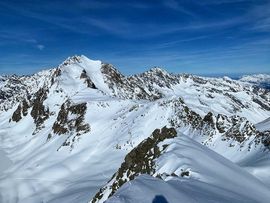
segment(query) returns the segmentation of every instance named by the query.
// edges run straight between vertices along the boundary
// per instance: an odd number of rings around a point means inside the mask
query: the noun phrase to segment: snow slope
[[[129,79],[135,82],[145,88],[146,92],[154,90],[167,98],[170,97],[181,97],[190,108],[202,116],[204,116],[210,111],[215,114],[224,114],[229,116],[236,115],[247,118],[247,119],[255,124],[262,121],[264,119],[268,118],[269,106],[269,91],[255,87],[250,84],[228,78],[229,77],[217,78],[209,78],[183,74],[180,75],[170,74],[158,68],[156,68],[141,74],[129,77]]]
[[[90,60],[84,56],[73,56],[64,61],[59,67],[30,76],[17,77],[17,76],[3,77],[1,84],[0,97],[0,109],[11,109],[20,100],[35,92],[43,86],[50,86],[54,83],[62,84],[63,89],[66,85],[68,95],[79,91],[86,86],[77,86],[78,84],[87,83],[89,87],[93,86],[107,95],[123,99],[139,99],[154,100],[162,98],[180,97],[194,111],[204,117],[210,111],[216,114],[224,114],[228,116],[237,115],[245,117],[254,124],[259,123],[270,116],[270,94],[267,90],[252,86],[252,84],[231,79],[227,77],[221,78],[209,78],[183,74],[171,74],[159,68],[154,68],[140,74],[128,77],[124,76],[110,64],[103,64],[102,62]],[[64,81],[68,81],[67,85]]]
[[[0,150],[0,164],[1,162],[0,169],[0,175],[1,177],[2,173],[12,165],[12,163],[8,157],[6,155],[4,151]]]
[[[183,134],[173,140],[163,142],[169,145],[162,155],[156,161],[156,173],[166,174],[166,178],[162,179],[153,177],[148,175],[140,175],[135,180],[128,182],[121,187],[107,202],[112,202],[116,203],[125,202],[140,202],[145,203],[154,201],[157,197],[161,196],[165,198],[167,202],[173,203],[184,202],[268,202],[270,196],[269,189],[261,182],[235,164],[225,159],[216,153],[197,143]],[[189,175],[181,177],[180,175],[182,171],[189,171]]]
[[[261,131],[265,131],[270,130],[270,117],[261,122],[256,124],[256,128]]]
[[[173,127],[180,132],[193,139],[188,141],[176,139],[178,146],[185,142],[189,145],[193,146],[202,144],[240,166],[251,174],[251,181],[260,188],[256,181],[255,176],[268,185],[270,179],[267,172],[269,152],[265,142],[269,138],[268,134],[258,132],[252,123],[257,123],[270,117],[269,102],[270,94],[266,90],[254,87],[241,82],[225,78],[212,79],[189,75],[175,75],[158,68],[152,69],[144,73],[129,77],[124,76],[111,65],[89,59],[84,56],[75,56],[69,58],[56,68],[38,73],[32,76],[5,76],[0,78],[0,148],[13,163],[3,174],[0,178],[0,202],[25,202],[29,203],[44,202],[88,202],[110,179],[120,166],[127,154],[137,147],[142,142],[149,137],[154,130],[167,126]],[[196,157],[190,157],[192,166],[196,167]],[[212,161],[213,157],[202,147],[203,152]],[[220,164],[225,167],[224,160],[220,159]],[[264,157],[260,163],[258,157]],[[244,198],[241,193],[236,195]],[[175,161],[174,155],[170,159]],[[198,142],[194,144],[192,140]]]
[[[148,175],[141,175],[133,181],[127,183],[113,196],[106,202],[111,203],[131,203],[136,202],[147,203],[151,202],[156,203],[176,203],[187,202],[191,203],[206,202],[204,203],[213,202],[223,202],[232,203],[230,202],[239,203],[237,202],[248,203],[255,202],[255,200],[244,194],[235,193],[234,191],[227,191],[220,188],[216,185],[208,184],[200,181],[194,180],[183,180],[179,178],[171,178],[170,180],[164,181],[161,180]],[[256,201],[259,202],[266,202],[269,200],[265,199],[262,201]],[[262,195],[260,194],[254,194],[257,195]]]

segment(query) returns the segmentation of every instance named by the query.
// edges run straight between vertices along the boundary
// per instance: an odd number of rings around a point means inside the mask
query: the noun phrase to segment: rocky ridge
[[[110,151],[111,156],[118,156],[117,162],[121,162],[118,153],[126,157],[122,163],[113,169],[115,174],[106,185],[98,183],[102,188],[92,201],[105,200],[112,195],[125,183],[144,173],[160,178],[170,176],[189,176],[189,170],[174,174],[161,174],[155,173],[156,160],[166,148],[158,145],[165,140],[176,137],[176,132],[187,135],[197,142],[202,144],[235,162],[241,162],[244,158],[234,158],[236,154],[242,157],[257,157],[267,155],[269,148],[269,131],[258,131],[255,124],[270,117],[270,94],[268,90],[225,77],[221,78],[208,78],[184,74],[171,74],[159,68],[154,68],[143,73],[127,77],[123,75],[110,64],[90,60],[83,56],[75,56],[69,58],[56,68],[30,76],[5,76],[0,78],[0,114],[4,118],[8,117],[9,123],[2,121],[4,128],[14,130],[26,122],[30,123],[31,137],[24,135],[30,140],[46,140],[39,142],[46,147],[52,146],[65,157],[63,152],[78,153],[86,140],[97,139],[96,145]],[[154,130],[152,135],[146,134],[150,128]],[[6,143],[10,146],[9,137],[2,145]],[[104,126],[102,130],[98,130],[99,126]],[[92,153],[99,149],[94,148]],[[146,160],[141,163],[137,160]],[[137,130],[144,127],[143,131]],[[103,123],[105,118],[107,123]],[[83,150],[91,150],[87,148]],[[46,157],[41,154],[39,156]]]

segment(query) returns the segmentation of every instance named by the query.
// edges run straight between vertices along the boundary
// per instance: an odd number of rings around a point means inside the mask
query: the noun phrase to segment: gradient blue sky
[[[66,1],[0,0],[0,74],[29,74],[44,69],[56,66],[69,56],[77,54],[83,54],[93,59],[97,59],[114,64],[123,74],[131,74],[141,72],[154,66],[160,66],[171,72],[182,72],[200,74],[238,74],[247,73],[270,72],[270,0],[181,0],[147,0],[143,1],[137,0],[92,0]]]

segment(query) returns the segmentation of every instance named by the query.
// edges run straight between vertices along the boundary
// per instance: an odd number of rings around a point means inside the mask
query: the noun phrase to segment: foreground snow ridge
[[[160,68],[153,68],[143,73],[127,77],[120,73],[113,65],[89,59],[85,56],[72,56],[55,68],[40,72],[31,76],[0,76],[0,151],[3,156],[3,162],[8,163],[0,172],[0,202],[14,203],[19,202],[26,203],[47,202],[51,203],[68,202],[167,202],[171,203],[188,202],[269,202],[270,196],[269,158],[270,132],[269,122],[270,116],[270,92],[258,83],[259,78],[264,78],[267,84],[267,75],[261,75],[244,77],[240,80],[234,80],[227,77],[221,78],[208,78],[185,74],[171,74]]]

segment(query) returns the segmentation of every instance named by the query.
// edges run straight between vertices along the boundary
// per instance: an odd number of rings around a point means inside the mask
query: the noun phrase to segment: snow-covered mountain
[[[120,188],[107,202],[151,202],[156,199],[157,202],[267,202],[269,197],[269,189],[258,180],[238,166],[225,159],[216,153],[182,134],[179,134],[176,138],[161,142],[159,145],[161,147],[165,146],[163,152],[159,157],[155,159],[155,169],[151,177],[144,174],[140,175],[134,180]]]
[[[260,128],[270,116],[270,91],[243,81],[233,80],[227,77],[221,78],[209,78],[183,74],[173,74],[159,68],[153,68],[146,72],[128,77],[121,74],[113,65],[91,60],[84,56],[74,56],[69,58],[56,68],[40,72],[31,76],[1,76],[0,81],[0,148],[12,162],[11,166],[0,174],[0,202],[103,202],[108,199],[108,202],[141,202],[136,192],[144,197],[145,202],[150,202],[160,193],[172,203],[182,198],[184,202],[210,202],[208,200],[224,202],[265,202],[269,199],[270,179],[268,172],[270,168],[269,155],[270,133]]]
[[[253,75],[245,75],[240,78],[240,82],[241,81],[253,84],[254,85],[268,89],[270,89],[270,75],[268,74],[255,74]]]

